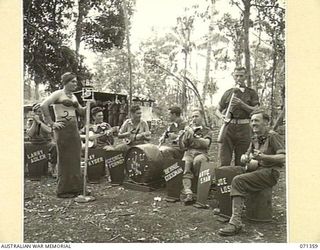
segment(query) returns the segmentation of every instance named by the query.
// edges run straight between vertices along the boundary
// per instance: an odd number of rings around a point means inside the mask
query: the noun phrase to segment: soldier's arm
[[[31,121],[28,121],[26,132],[26,134],[30,137],[32,137],[36,132],[37,128],[39,124],[35,121],[32,119],[29,120]]]
[[[274,153],[269,155],[263,153],[257,150],[254,150],[254,158],[258,160],[261,160],[271,162],[277,164],[284,164],[286,159],[285,147],[283,139],[280,135],[276,134],[274,134],[270,136],[270,146],[271,146]]]
[[[253,155],[253,159],[260,161],[267,161],[271,163],[278,164],[284,164],[286,158],[284,153],[280,153],[272,155],[268,155],[260,152],[260,151],[255,150],[254,154]]]
[[[130,137],[130,133],[131,135],[130,131],[126,131],[128,130],[128,121],[129,120],[125,121],[123,125],[121,127],[118,134],[118,138],[126,138]]]

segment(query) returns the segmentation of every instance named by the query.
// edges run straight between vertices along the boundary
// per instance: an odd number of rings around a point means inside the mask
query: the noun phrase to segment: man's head
[[[75,91],[77,88],[77,80],[76,75],[70,72],[65,72],[61,77],[61,81],[65,89],[69,91]]]
[[[194,109],[192,113],[192,121],[194,125],[199,126],[203,125],[204,121],[204,114],[202,110],[200,109]]]
[[[178,118],[180,118],[182,112],[181,108],[177,106],[172,106],[174,107],[170,107],[169,110],[169,118],[171,122],[175,122]]]
[[[133,120],[140,120],[142,115],[141,109],[140,106],[136,105],[132,105],[134,106],[131,106],[130,110],[131,116]]]
[[[261,109],[256,109],[258,110],[254,110],[251,114],[251,120],[250,124],[254,134],[261,135],[263,135],[267,130],[270,119],[269,115],[265,111]]]
[[[104,119],[103,113],[103,109],[100,107],[94,107],[93,109],[92,107],[91,114],[94,122],[98,124],[103,122],[103,117]]]
[[[233,76],[237,86],[238,84],[241,87],[245,87],[246,73],[246,69],[243,67],[237,67],[234,69]]]

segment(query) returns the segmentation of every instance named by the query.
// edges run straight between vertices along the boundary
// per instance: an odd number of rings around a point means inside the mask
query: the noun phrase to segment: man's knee
[[[194,158],[193,165],[193,171],[195,176],[198,176],[199,175],[200,169],[202,165],[203,164],[208,161],[208,159],[205,155],[201,154],[202,155],[199,155]]]
[[[231,188],[237,188],[243,186],[243,177],[242,175],[238,175],[234,177],[231,183]]]
[[[208,159],[205,155],[201,154],[197,156],[196,156],[193,161],[193,165],[197,167],[200,167],[203,163],[208,161]]]

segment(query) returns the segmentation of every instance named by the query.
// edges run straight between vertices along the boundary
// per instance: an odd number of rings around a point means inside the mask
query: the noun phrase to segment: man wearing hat
[[[90,143],[89,147],[92,148],[110,150],[114,150],[113,146],[114,142],[113,132],[116,132],[117,127],[112,128],[109,124],[103,121],[104,117],[103,112],[103,108],[102,108],[98,106],[91,109],[91,115],[93,123],[89,125],[89,139],[91,143]],[[81,135],[81,139],[85,139],[85,135]],[[86,133],[85,132],[85,127],[82,132]]]

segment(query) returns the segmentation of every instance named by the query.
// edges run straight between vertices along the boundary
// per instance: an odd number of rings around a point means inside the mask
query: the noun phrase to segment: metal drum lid
[[[131,148],[128,152],[126,158],[126,165],[128,176],[134,181],[140,183],[149,182],[158,177],[152,175],[156,174],[155,170],[161,162],[161,154],[157,146],[150,144],[144,144],[142,145],[138,145]]]

